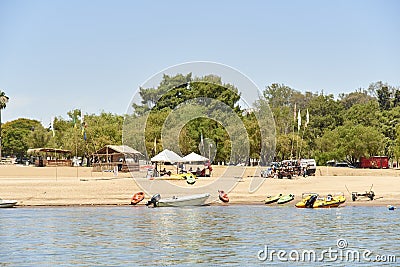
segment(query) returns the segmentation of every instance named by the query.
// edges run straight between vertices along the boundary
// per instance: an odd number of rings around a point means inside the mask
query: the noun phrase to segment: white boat
[[[0,208],[9,208],[14,207],[17,203],[17,201],[13,200],[8,200],[0,199]]]
[[[209,198],[210,194],[206,193],[206,194],[191,195],[187,196],[177,197],[175,196],[171,198],[167,198],[163,199],[161,198],[157,201],[155,206],[162,207],[172,207],[193,206],[201,206],[205,205],[205,201]]]

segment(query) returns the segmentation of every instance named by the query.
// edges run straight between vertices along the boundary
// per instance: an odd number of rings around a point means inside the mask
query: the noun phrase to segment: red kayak
[[[145,196],[144,192],[140,192],[136,193],[132,196],[131,201],[130,205],[131,203],[131,205],[135,205],[142,201],[145,197]]]
[[[221,201],[226,203],[229,202],[229,198],[227,194],[222,190],[218,190],[219,194],[219,198]]]

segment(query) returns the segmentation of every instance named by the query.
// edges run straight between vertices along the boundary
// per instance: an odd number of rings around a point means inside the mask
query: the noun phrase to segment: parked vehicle
[[[302,171],[302,173],[306,172],[305,174],[309,176],[311,175],[315,175],[316,169],[316,163],[315,159],[301,159],[300,163]]]

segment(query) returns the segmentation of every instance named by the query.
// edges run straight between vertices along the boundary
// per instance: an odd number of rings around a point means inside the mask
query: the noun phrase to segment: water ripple
[[[295,250],[301,251],[308,250],[322,251],[330,247],[337,249],[336,242],[340,237],[348,241],[348,248],[355,250],[371,250],[375,254],[395,255],[400,263],[400,221],[398,212],[388,212],[385,208],[373,207],[349,207],[337,209],[310,210],[281,207],[247,206],[211,206],[191,208],[163,208],[151,209],[143,207],[77,207],[55,208],[20,208],[0,210],[0,238],[2,246],[0,253],[0,266],[46,266],[51,265],[74,266],[194,266],[218,266],[222,265],[237,266],[252,266],[264,264],[275,266],[287,265],[308,266],[313,263],[271,261],[263,262],[257,258],[257,253],[267,245],[269,249],[290,251]],[[323,266],[337,266],[338,262],[324,262]],[[339,265],[348,266],[356,265],[352,263],[339,261]],[[357,262],[358,265],[371,266],[369,262]],[[385,266],[382,262],[375,266]]]

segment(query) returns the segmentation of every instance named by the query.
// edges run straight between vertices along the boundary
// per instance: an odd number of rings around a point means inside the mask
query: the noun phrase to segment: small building
[[[124,145],[116,146],[118,145],[107,145],[91,155],[92,160],[93,172],[112,171],[116,168],[122,172],[136,171],[140,171],[139,161],[139,157],[142,156],[142,153],[128,146]]]
[[[71,150],[67,150],[52,148],[35,148],[31,149],[28,149],[27,154],[32,156],[33,160],[34,158],[34,163],[36,167],[57,166],[72,166],[72,161],[70,158],[71,154]]]
[[[361,157],[360,162],[360,167],[363,168],[389,168],[389,161],[387,156],[374,156],[369,158],[363,157]]]

